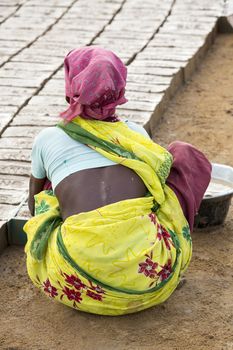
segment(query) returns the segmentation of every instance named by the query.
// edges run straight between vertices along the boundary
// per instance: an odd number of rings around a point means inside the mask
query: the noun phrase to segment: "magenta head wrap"
[[[128,101],[124,96],[127,73],[127,68],[119,58],[112,52],[99,47],[92,46],[73,50],[66,57],[64,62],[65,70],[65,85],[66,95],[69,99],[70,107],[59,115],[68,121],[70,121],[78,115],[86,119],[110,120],[115,118],[115,107]]]

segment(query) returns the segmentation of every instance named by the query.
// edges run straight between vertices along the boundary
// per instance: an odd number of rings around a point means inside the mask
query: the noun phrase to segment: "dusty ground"
[[[20,350],[25,349],[35,350],[60,349],[89,349],[104,350],[159,349],[157,350],[184,349],[218,349],[229,350],[233,349],[233,229],[233,206],[231,209],[224,226],[206,231],[196,231],[193,235],[194,249],[192,263],[186,275],[186,284],[174,293],[170,299],[162,305],[137,314],[121,317],[103,317],[80,313],[48,299],[33,287],[26,274],[25,257],[22,248],[13,247],[6,249],[0,258],[0,349]],[[191,142],[205,152],[212,161],[233,164],[232,150],[233,146],[232,136],[233,128],[233,36],[219,36],[214,46],[193,79],[178,95],[170,105],[161,123],[154,132],[154,138],[165,145],[175,139]]]

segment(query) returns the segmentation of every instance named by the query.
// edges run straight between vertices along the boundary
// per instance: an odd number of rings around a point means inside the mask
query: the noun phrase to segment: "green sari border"
[[[142,161],[141,159],[137,157],[134,153],[126,150],[124,148],[113,143],[102,139],[98,137],[97,137],[80,126],[72,122],[68,123],[69,124],[64,124],[64,122],[61,122],[56,125],[60,128],[65,132],[73,139],[83,144],[91,146],[100,148],[107,152],[114,153],[121,157],[123,157],[129,159],[137,160]]]

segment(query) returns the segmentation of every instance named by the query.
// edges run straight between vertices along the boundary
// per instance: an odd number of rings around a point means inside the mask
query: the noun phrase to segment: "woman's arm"
[[[41,179],[37,179],[32,175],[30,176],[29,187],[29,192],[28,205],[31,215],[34,216],[34,212],[35,206],[34,196],[42,191],[44,187],[46,181],[46,177]]]

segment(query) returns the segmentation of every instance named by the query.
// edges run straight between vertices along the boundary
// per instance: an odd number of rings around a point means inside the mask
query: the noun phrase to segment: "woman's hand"
[[[29,194],[28,205],[31,215],[34,216],[35,203],[34,196],[42,191],[44,187],[46,180],[46,178],[38,179],[34,177],[31,174],[30,178],[29,187]]]

